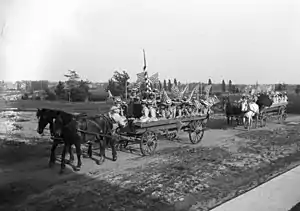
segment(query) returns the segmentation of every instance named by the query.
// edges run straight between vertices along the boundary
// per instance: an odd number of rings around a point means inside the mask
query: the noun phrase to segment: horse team
[[[249,130],[252,126],[254,119],[255,121],[255,126],[256,128],[260,112],[264,109],[271,106],[273,102],[267,94],[262,94],[252,98],[248,98],[244,96],[238,101],[232,101],[229,96],[224,98],[223,101],[224,109],[227,119],[227,124],[232,124],[233,119],[235,119],[238,125],[242,122],[239,121],[242,119],[243,123],[243,125]]]
[[[38,119],[38,126],[37,133],[42,134],[45,127],[49,124],[50,131],[51,135],[54,139],[51,150],[49,165],[51,168],[56,161],[55,151],[59,143],[63,143],[64,144],[61,161],[61,168],[60,173],[64,172],[66,163],[65,158],[66,153],[69,152],[70,156],[70,162],[74,162],[74,156],[71,149],[72,145],[75,145],[77,157],[77,164],[74,170],[79,171],[82,164],[81,159],[82,150],[81,152],[81,143],[88,143],[88,154],[91,159],[92,157],[92,145],[93,141],[99,141],[100,151],[100,159],[95,162],[99,165],[105,161],[105,153],[106,145],[109,144],[112,150],[112,160],[117,161],[116,143],[117,139],[114,135],[115,128],[114,125],[118,124],[118,127],[125,127],[126,122],[117,122],[111,117],[110,113],[92,117],[84,116],[78,116],[78,117],[63,111],[48,109],[38,109],[36,115]]]

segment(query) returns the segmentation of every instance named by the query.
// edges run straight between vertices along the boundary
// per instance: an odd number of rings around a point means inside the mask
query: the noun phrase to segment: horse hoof
[[[75,172],[76,171],[80,171],[81,167],[76,166],[76,167],[73,168]]]
[[[113,156],[113,160],[112,158],[113,161],[117,161],[117,156]]]
[[[74,163],[74,160],[66,160],[67,165],[68,164],[70,164]]]

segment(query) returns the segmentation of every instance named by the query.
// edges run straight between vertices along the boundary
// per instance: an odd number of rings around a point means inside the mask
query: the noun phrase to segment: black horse
[[[243,113],[241,108],[241,104],[240,104],[236,102],[230,102],[232,101],[228,98],[230,97],[225,97],[223,103],[224,101],[224,110],[227,118],[227,122],[228,126],[230,124],[232,125],[233,118],[236,118],[237,125],[239,125],[240,121],[241,116],[242,118]]]
[[[273,102],[269,97],[267,94],[263,94],[259,95],[257,100],[256,102],[258,105],[260,110],[264,109],[263,108],[271,106]]]
[[[78,160],[76,170],[79,170],[82,164],[81,159],[81,143],[86,141],[87,136],[91,136],[99,141],[100,149],[100,159],[95,162],[99,165],[105,161],[105,153],[106,143],[110,144],[112,151],[112,157],[113,161],[117,161],[117,154],[115,146],[117,139],[114,135],[114,120],[107,115],[101,115],[94,117],[86,117],[77,119],[71,114],[62,111],[58,111],[57,116],[54,121],[53,128],[55,134],[62,137],[64,142],[64,146],[62,154],[61,163],[61,173],[65,168],[65,154],[67,150],[70,146],[75,145]],[[50,161],[51,163],[55,162],[55,157],[54,152],[51,151]],[[88,155],[92,157],[91,149],[91,145],[89,145]],[[119,123],[119,125],[125,126],[125,122],[123,123]]]
[[[53,141],[51,149],[51,153],[55,153],[54,152],[58,145],[62,143],[62,138],[60,137],[55,136],[53,127],[54,121],[54,120],[57,116],[58,110],[42,108],[43,109],[38,109],[36,113],[36,117],[38,118],[38,126],[37,131],[39,134],[43,134],[43,132],[46,126],[49,124],[50,133],[52,137]],[[72,163],[74,160],[74,155],[72,150],[70,146],[69,152],[70,156],[70,161],[68,162]],[[49,164],[50,166],[52,165],[50,164]]]

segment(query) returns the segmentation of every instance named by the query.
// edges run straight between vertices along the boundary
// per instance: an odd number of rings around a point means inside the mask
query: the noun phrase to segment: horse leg
[[[58,142],[55,141],[54,140],[51,148],[51,151],[49,163],[49,167],[52,167],[56,160],[55,151],[58,145]]]
[[[92,144],[90,141],[88,144],[88,149],[87,153],[90,159],[91,157],[92,159]]]
[[[112,157],[113,161],[116,161],[117,159],[116,142],[115,144],[116,141],[115,138],[110,138],[110,143],[112,151]]]
[[[249,131],[252,126],[252,116],[249,116],[248,119],[248,129]]]
[[[73,163],[74,161],[74,154],[72,148],[72,147],[70,144],[68,149],[70,157],[69,163]]]
[[[66,165],[65,164],[65,158],[66,152],[69,146],[70,145],[65,143],[63,149],[61,157],[61,168],[60,173],[63,173],[65,169]]]
[[[82,163],[81,158],[81,154],[82,154],[80,141],[79,139],[78,143],[75,144],[76,151],[77,157],[77,164],[76,168],[74,168],[75,171],[79,171],[81,167]]]
[[[229,125],[230,121],[229,123],[229,118],[231,117],[227,116],[227,125]]]
[[[100,150],[100,156],[99,161],[98,159],[96,163],[99,165],[102,164],[105,160],[105,153],[106,143],[106,139],[107,138],[104,137],[100,138],[99,142]]]

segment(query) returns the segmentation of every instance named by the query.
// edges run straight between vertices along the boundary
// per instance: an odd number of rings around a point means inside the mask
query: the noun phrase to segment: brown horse
[[[67,150],[70,146],[75,145],[78,160],[77,165],[75,170],[79,170],[82,164],[81,159],[81,143],[86,141],[87,139],[91,140],[91,138],[99,141],[100,149],[100,159],[95,162],[99,165],[105,161],[105,150],[107,142],[111,146],[112,150],[112,157],[113,161],[117,161],[117,154],[115,146],[117,139],[114,135],[114,120],[108,115],[101,115],[94,117],[86,117],[77,119],[71,114],[62,111],[58,111],[56,119],[54,121],[53,127],[54,133],[58,136],[62,137],[64,142],[64,146],[62,154],[61,165],[61,173],[65,168],[65,154]],[[54,163],[55,159],[54,153],[51,152],[50,162]],[[89,157],[92,157],[91,143],[88,150]],[[118,125],[122,127],[127,123],[123,122],[118,122]]]

